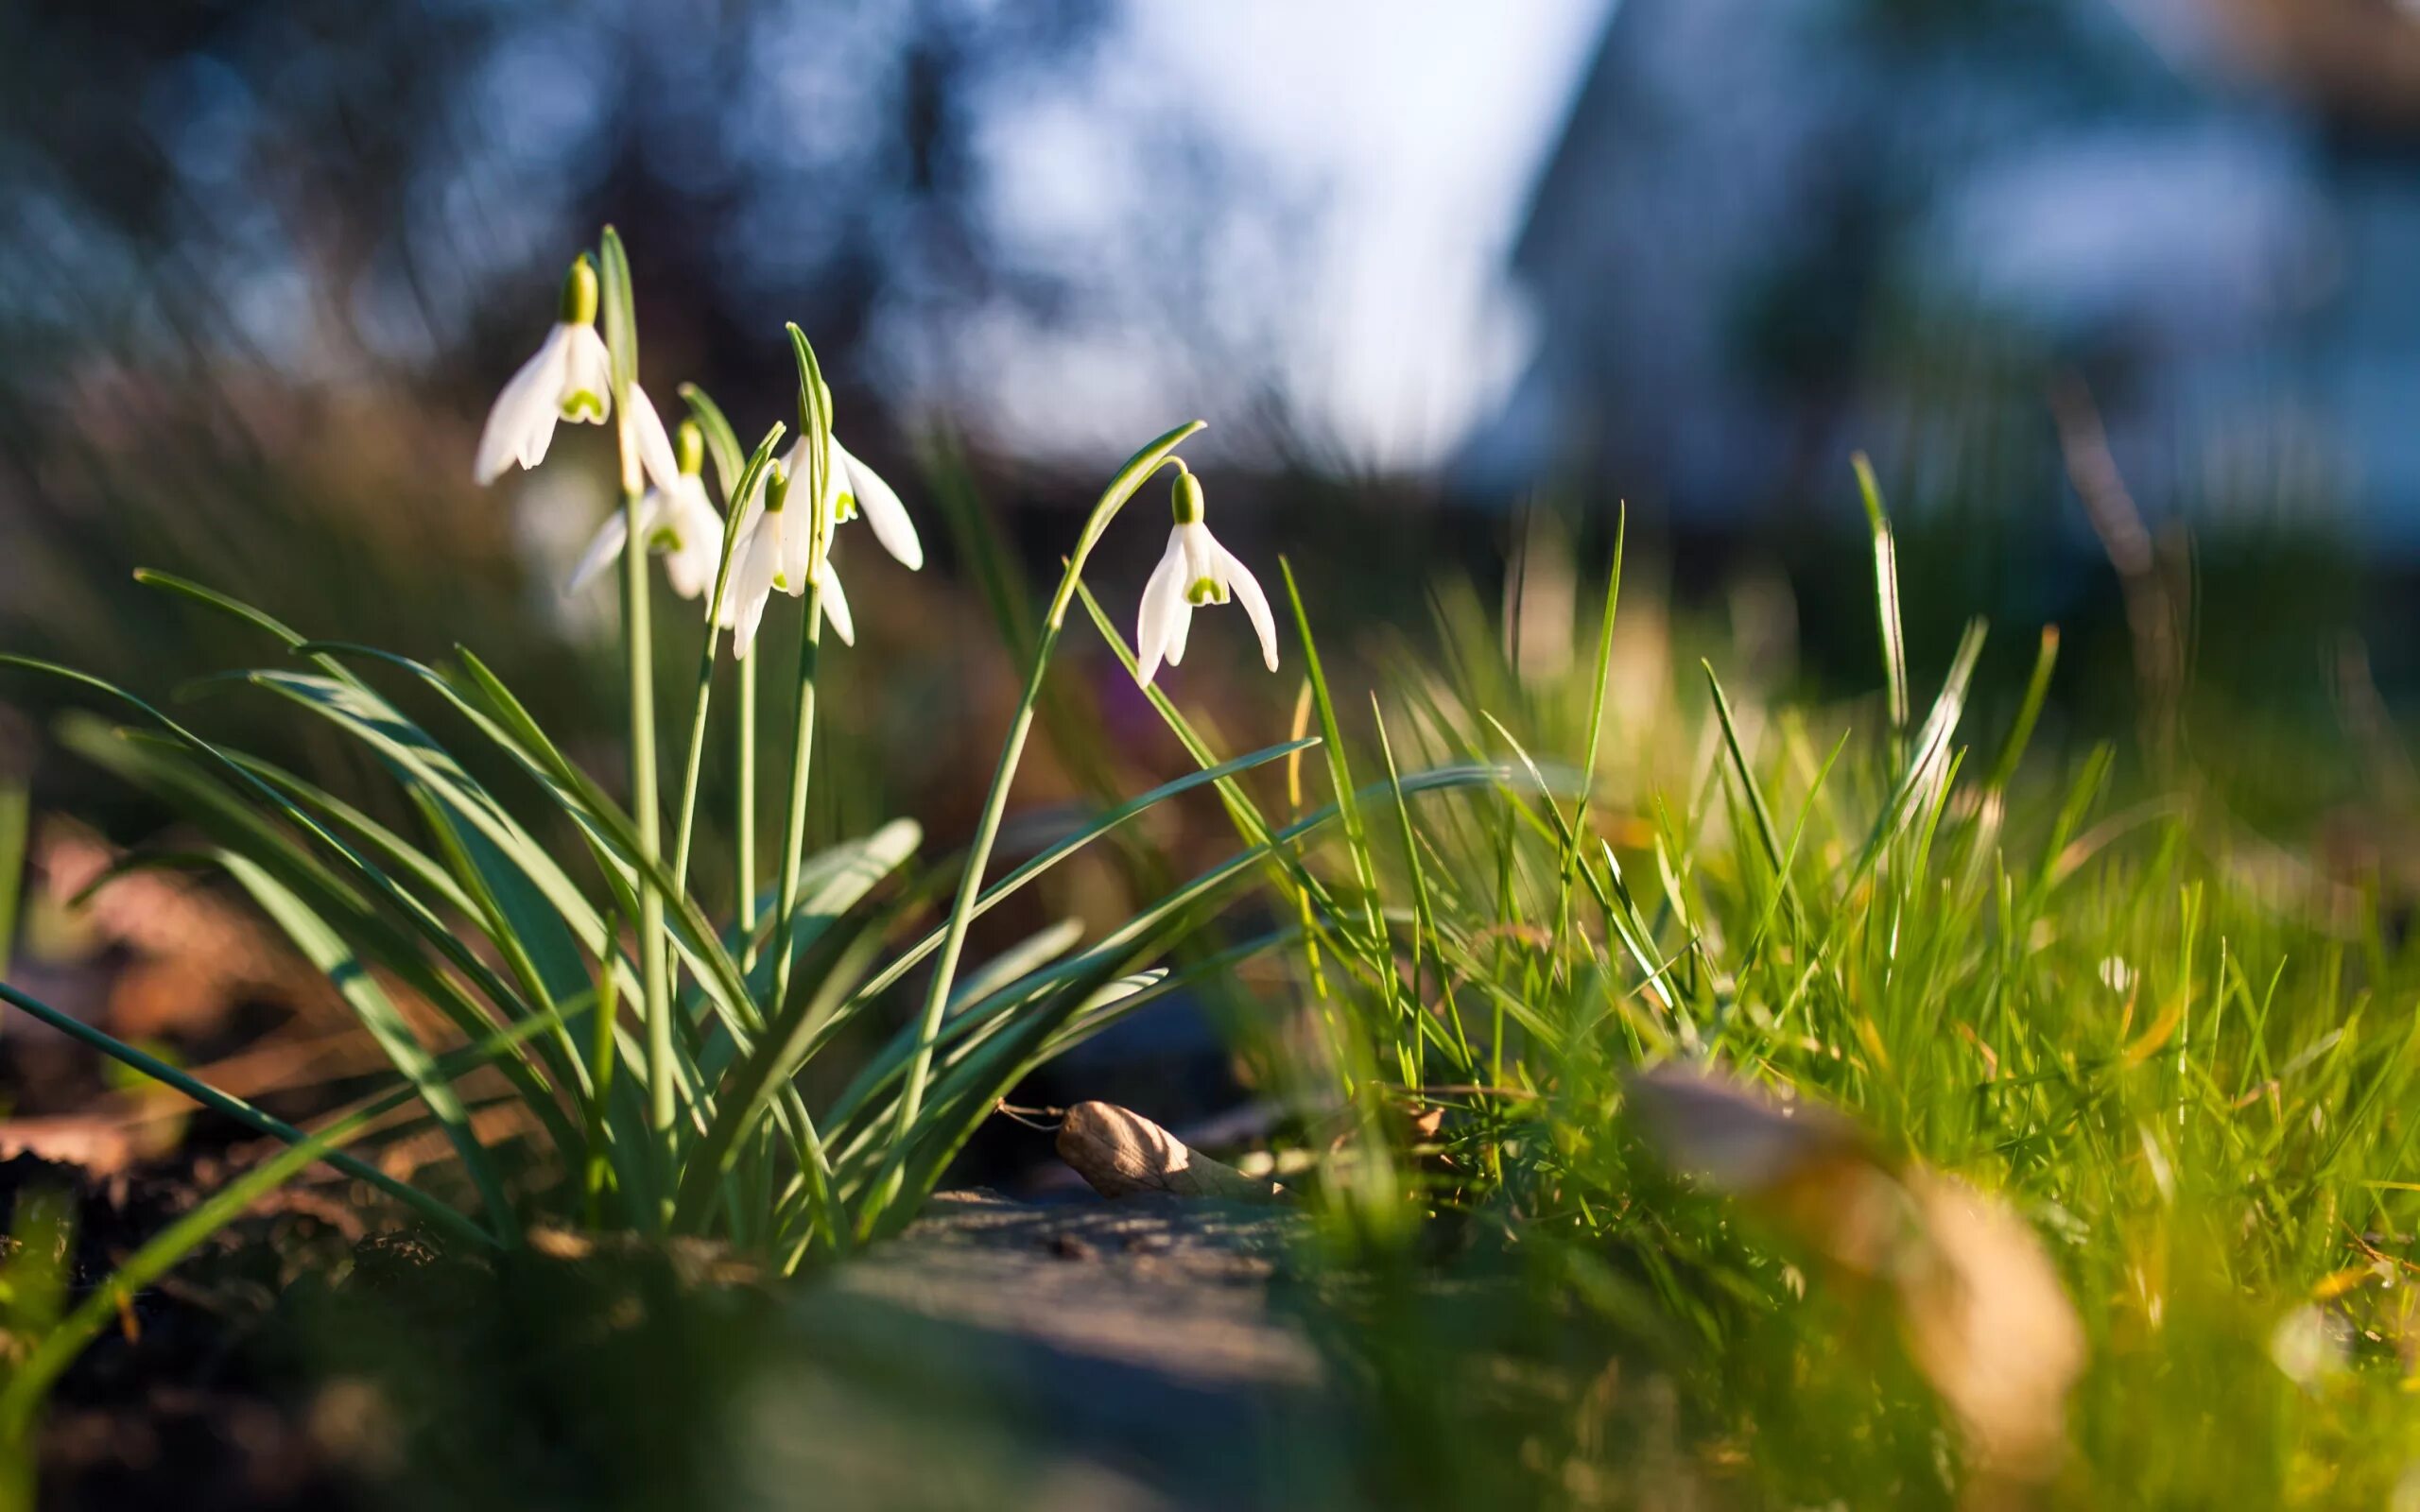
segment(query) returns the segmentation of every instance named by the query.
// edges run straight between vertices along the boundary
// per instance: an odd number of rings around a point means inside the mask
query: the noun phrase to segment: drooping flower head
[[[896,491],[832,434],[825,466],[821,470],[824,485],[822,503],[828,525],[836,526],[862,514],[884,549],[911,570],[920,570],[925,559],[917,532]],[[814,427],[802,416],[801,436],[787,454],[787,468],[794,477],[806,476],[807,445]]]
[[[695,599],[711,589],[720,561],[722,520],[709,500],[702,476],[704,438],[695,421],[683,420],[676,442],[665,435],[661,420],[641,388],[631,389],[631,415],[650,486],[639,506],[640,528],[646,549],[665,557],[667,580],[683,597]],[[621,553],[627,542],[628,518],[618,509],[607,516],[581,557],[566,587],[566,593],[579,592]]]
[[[787,469],[776,463],[768,469],[759,502],[752,500],[726,596],[724,625],[734,631],[734,654],[748,656],[771,593],[777,590],[795,597],[804,595],[811,582],[820,588],[823,614],[844,644],[854,644],[854,626],[847,601],[826,554],[817,550],[817,530],[805,508],[789,508],[793,476]]]
[[[599,282],[593,263],[585,253],[572,265],[563,284],[558,319],[539,348],[505,386],[491,411],[475,455],[475,479],[487,486],[513,465],[533,469],[545,457],[558,420],[599,424],[607,419],[611,404],[610,357],[596,326]]]
[[[1193,609],[1239,599],[1257,636],[1265,663],[1272,673],[1278,666],[1274,624],[1267,599],[1253,575],[1211,535],[1203,521],[1205,500],[1199,480],[1180,461],[1170,501],[1174,522],[1166,552],[1145,586],[1140,606],[1136,645],[1140,684],[1150,685],[1162,663],[1179,665],[1185,648]]]

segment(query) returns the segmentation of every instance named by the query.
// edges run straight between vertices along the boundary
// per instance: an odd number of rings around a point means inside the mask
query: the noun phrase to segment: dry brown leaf
[[[2034,1231],[2004,1203],[1949,1176],[1914,1170],[1906,1180],[1920,1211],[1924,1242],[1904,1255],[1895,1279],[1910,1356],[1963,1423],[1978,1464],[1991,1473],[2014,1480],[2040,1481],[2055,1470],[2065,1449],[2065,1398],[2086,1361],[2082,1326]]]
[[[1725,1074],[1663,1067],[1633,1079],[1632,1103],[1674,1166],[1753,1203],[1789,1233],[1852,1276],[1891,1284],[1910,1358],[1963,1425],[1975,1465],[1986,1481],[2037,1483],[2054,1471],[2065,1451],[2065,1398],[2085,1362],[2082,1327],[2034,1231],[2004,1203],[1954,1177],[1918,1167],[1898,1169],[1879,1157],[1856,1125],[1830,1108],[1803,1101],[1785,1105]]]
[[[1288,1198],[1286,1188],[1198,1154],[1160,1125],[1130,1110],[1102,1101],[1080,1103],[1068,1109],[1055,1138],[1058,1154],[1101,1195],[1113,1200],[1153,1193],[1267,1204]]]
[[[1726,1192],[1761,1193],[1816,1167],[1845,1159],[1871,1163],[1864,1135],[1848,1120],[1828,1108],[1807,1102],[1781,1103],[1729,1075],[1664,1064],[1631,1079],[1631,1100],[1672,1165]]]

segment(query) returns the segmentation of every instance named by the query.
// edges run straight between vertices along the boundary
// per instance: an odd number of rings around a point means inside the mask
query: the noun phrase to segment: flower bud
[[[569,268],[562,286],[559,311],[561,324],[587,326],[596,323],[599,301],[598,278],[591,257],[583,252]]]
[[[1179,463],[1180,469],[1172,488],[1172,510],[1175,522],[1179,525],[1201,523],[1204,513],[1203,491],[1196,476]]]

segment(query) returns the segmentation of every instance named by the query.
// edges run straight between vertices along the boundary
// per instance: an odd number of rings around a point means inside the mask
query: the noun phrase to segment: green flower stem
[[[797,952],[795,936],[815,720],[822,609],[820,577],[810,580],[801,629],[797,731],[773,942],[776,954],[773,992],[765,1008],[766,1022],[775,1022],[788,998]],[[799,1162],[821,1211],[830,1217],[832,1168],[813,1119],[802,1104],[796,1108]],[[836,1245],[846,1246],[845,1226],[834,1217],[830,1228]]]
[[[610,1174],[609,1105],[617,1056],[614,1032],[619,1012],[618,951],[605,950],[592,1017],[593,1037],[591,1076],[592,1103],[588,1125],[589,1152],[584,1177],[586,1211],[590,1228],[602,1228],[604,1191]]]
[[[738,662],[738,711],[736,737],[735,906],[739,938],[744,941],[742,970],[752,969],[758,953],[754,942],[756,885],[755,836],[756,805],[757,665],[753,648]]]
[[[699,681],[692,726],[683,768],[672,875],[674,884],[685,890],[695,830],[696,801],[701,768],[709,717],[714,630],[710,627],[708,644],[704,653],[705,664]]]
[[[809,540],[804,615],[801,624],[790,797],[786,826],[772,943],[776,951],[773,993],[764,1011],[767,1022],[775,1021],[788,993],[794,968],[797,898],[802,866],[815,722],[822,610],[821,575],[833,524],[823,507],[830,489],[831,443],[831,402],[810,344],[795,322],[787,327],[797,358],[804,477],[790,479],[794,490],[803,484]]]
[[[1149,477],[1169,459],[1174,448],[1204,426],[1196,420],[1180,426],[1141,449],[1115,475],[1090,513],[1038,635],[1023,696],[1014,713],[971,846],[922,1011],[918,1041],[901,1098],[896,1140],[885,1177],[870,1194],[860,1230],[869,1228],[895,1194],[911,1135],[917,1124],[944,1013],[1011,788],[1028,736],[1046,671],[1090,553],[1116,514]]]
[[[728,504],[717,577],[705,610],[705,636],[700,654],[692,728],[684,763],[672,880],[684,894],[695,829],[696,808],[709,719],[714,665],[746,501],[752,497],[785,428],[777,421],[740,473]],[[753,738],[753,695],[752,662],[743,658],[744,739]],[[750,876],[752,859],[743,852],[742,878]],[[752,797],[743,799],[742,815],[752,813]]]
[[[642,478],[625,395],[621,426],[623,503],[629,545],[623,553],[624,622],[629,696],[631,802],[643,858],[651,865],[660,861],[662,841],[656,747],[649,582],[641,524]],[[671,1161],[676,1116],[671,1008],[665,945],[665,900],[659,889],[643,875],[638,881],[639,918],[637,927],[647,1042],[647,1071],[650,1127],[659,1135],[666,1160]]]
[[[623,563],[624,633],[629,689],[631,807],[635,820],[642,864],[638,877],[640,982],[647,1037],[647,1075],[650,1127],[659,1134],[667,1172],[678,1168],[673,1142],[676,1114],[670,991],[666,971],[666,897],[660,887],[662,853],[661,796],[658,785],[648,551],[639,518],[645,481],[631,414],[631,392],[636,383],[638,349],[628,257],[617,232],[610,225],[601,232],[597,269],[604,339],[611,357],[611,381],[626,531]]]
[[[776,912],[774,985],[771,998],[766,1005],[766,1019],[770,1022],[788,995],[795,960],[795,918],[802,868],[816,713],[821,620],[821,595],[819,578],[810,583],[802,620],[798,667],[797,718]]]
[[[823,611],[821,581],[833,524],[824,507],[831,490],[832,400],[804,333],[793,322],[787,327],[798,364],[804,478],[792,480],[793,488],[803,483],[809,532],[808,578],[801,625],[791,783],[771,943],[775,952],[773,992],[765,1006],[766,1022],[777,1022],[790,994],[797,955],[797,907],[805,834]],[[846,1245],[845,1226],[832,1210],[831,1166],[812,1118],[801,1101],[795,1107],[800,1167],[837,1246]]]

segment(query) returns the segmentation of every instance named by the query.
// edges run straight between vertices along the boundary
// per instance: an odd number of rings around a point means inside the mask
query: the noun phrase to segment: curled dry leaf
[[[1979,1465],[2012,1479],[2037,1480],[2054,1471],[2064,1451],[2064,1399],[2084,1365],[2085,1348],[2080,1322],[2035,1233],[2009,1206],[1951,1177],[1913,1170],[1906,1180],[1918,1207],[1923,1241],[1902,1257],[1895,1280],[1911,1356],[1964,1425]]]
[[[2040,1481],[2055,1469],[2065,1447],[2065,1398],[2085,1361],[2082,1327],[2036,1235],[2006,1204],[1953,1177],[1920,1168],[1894,1169],[1848,1119],[1828,1108],[1806,1102],[1780,1104],[1735,1078],[1667,1066],[1633,1079],[1632,1105],[1671,1164],[1719,1189],[1741,1196],[1845,1273],[1892,1285],[1910,1358],[1963,1424],[1977,1468],[2002,1481]]]
[[[1095,1100],[1069,1108],[1056,1136],[1058,1154],[1100,1194],[1113,1200],[1153,1193],[1265,1204],[1287,1199],[1286,1188],[1198,1154],[1160,1125],[1126,1108]]]

